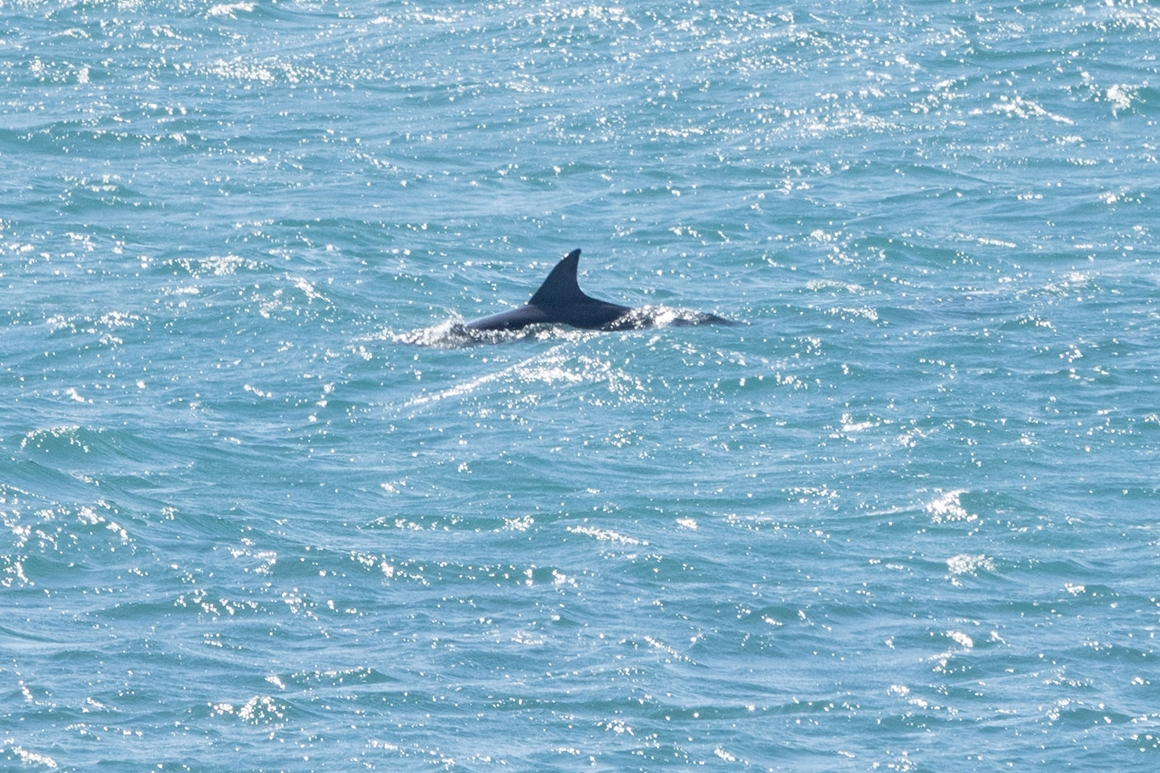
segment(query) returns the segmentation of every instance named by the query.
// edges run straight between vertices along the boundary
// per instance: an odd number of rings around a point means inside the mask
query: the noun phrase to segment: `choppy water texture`
[[[1158,456],[1160,449],[1157,5],[1143,2],[675,3],[608,5],[556,2],[27,2],[0,1],[0,668],[0,765],[16,770],[732,770],[1155,770],[1160,763]],[[522,304],[559,257],[580,246],[584,289],[618,304],[719,314],[745,324],[602,333],[547,329],[468,347],[447,338],[459,322]]]

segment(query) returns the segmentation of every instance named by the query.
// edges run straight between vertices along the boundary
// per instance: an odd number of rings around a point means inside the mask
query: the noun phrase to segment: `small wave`
[[[207,16],[227,16],[232,19],[236,19],[238,12],[248,13],[253,11],[256,4],[252,2],[238,2],[230,4],[223,3],[215,5],[209,8],[207,12]]]
[[[685,327],[705,325],[722,325],[731,326],[739,323],[714,314],[687,309],[662,306],[646,306],[633,309],[615,322],[607,329],[614,330],[646,329],[672,327]]]
[[[527,339],[543,339],[550,338],[555,330],[545,326],[537,326],[515,331],[509,330],[496,330],[482,331],[470,329],[464,321],[453,319],[428,327],[397,334],[388,332],[384,337],[397,343],[431,348],[454,349],[467,348],[482,344],[499,343]]]
[[[578,339],[602,332],[615,332],[672,327],[688,327],[706,325],[718,325],[733,326],[741,323],[710,313],[662,306],[635,308],[604,329],[593,331],[552,324],[534,325],[518,330],[474,330],[461,319],[448,320],[435,325],[402,333],[385,332],[379,337],[398,343],[425,347],[454,349],[471,347],[475,345],[501,343],[527,339],[544,340],[564,338]]]
[[[994,559],[983,554],[974,555],[968,554],[959,554],[946,559],[948,570],[952,575],[977,575],[979,571],[995,572],[996,568]]]
[[[925,509],[931,516],[932,522],[936,524],[949,523],[959,521],[971,522],[978,521],[978,516],[967,511],[961,501],[961,496],[969,492],[962,489],[958,489],[945,492],[938,491],[939,497],[925,504]]]

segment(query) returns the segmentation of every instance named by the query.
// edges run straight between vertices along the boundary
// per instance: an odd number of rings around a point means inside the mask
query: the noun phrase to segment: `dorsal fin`
[[[543,283],[530,300],[528,304],[544,308],[549,308],[570,305],[590,299],[579,289],[577,277],[578,261],[582,250],[574,249],[556,265]]]

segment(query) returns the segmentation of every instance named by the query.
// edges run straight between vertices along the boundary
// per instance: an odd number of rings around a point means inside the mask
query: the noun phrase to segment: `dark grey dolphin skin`
[[[584,329],[614,330],[632,308],[595,299],[583,293],[578,286],[577,271],[581,249],[575,249],[557,264],[527,304],[517,309],[477,319],[466,324],[468,329],[485,331],[504,330],[518,330],[533,324],[563,324]]]

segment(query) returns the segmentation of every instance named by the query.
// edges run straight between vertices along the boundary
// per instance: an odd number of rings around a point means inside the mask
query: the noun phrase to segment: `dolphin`
[[[611,331],[652,327],[657,325],[660,318],[657,313],[648,309],[637,309],[596,299],[585,294],[578,286],[577,271],[581,249],[575,249],[569,253],[552,269],[547,278],[527,303],[521,307],[468,322],[465,327],[471,330],[486,331],[518,330],[534,324],[562,324],[583,329]],[[676,326],[696,325],[705,323],[735,325],[734,321],[709,313],[681,312],[670,318],[666,315],[665,324]]]
[[[629,307],[598,300],[583,293],[578,285],[577,272],[581,249],[574,249],[555,266],[541,286],[524,306],[512,310],[470,321],[466,325],[468,329],[485,331],[504,330],[518,330],[532,324],[565,324],[576,328],[614,330],[633,309]]]

